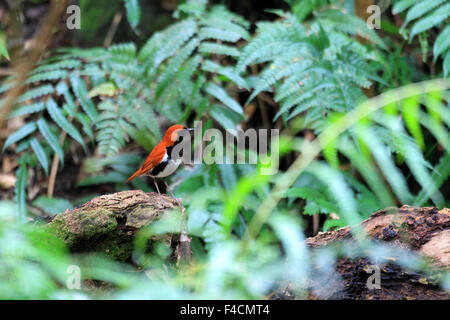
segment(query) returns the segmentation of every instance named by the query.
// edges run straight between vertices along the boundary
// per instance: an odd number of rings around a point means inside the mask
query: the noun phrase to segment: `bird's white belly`
[[[169,159],[167,162],[167,164],[163,170],[156,175],[150,175],[154,177],[161,178],[166,177],[174,173],[181,163],[181,159],[173,160],[174,159]]]

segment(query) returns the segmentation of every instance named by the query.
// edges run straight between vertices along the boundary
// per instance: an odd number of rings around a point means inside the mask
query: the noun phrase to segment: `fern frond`
[[[202,63],[202,70],[206,72],[212,73],[219,74],[227,78],[232,81],[240,87],[243,88],[248,88],[248,85],[244,78],[243,78],[231,67],[224,67],[221,65],[215,62],[208,59]]]
[[[28,90],[18,98],[16,102],[18,103],[25,102],[25,101],[35,99],[42,96],[51,94],[55,91],[54,90],[53,86],[49,84],[32,89]]]
[[[419,1],[417,0],[403,0],[396,2],[393,6],[392,13],[394,14],[398,14],[404,11],[409,8],[413,5]]]
[[[450,16],[450,3],[442,6],[427,16],[415,22],[411,30],[410,37],[411,38],[420,33],[433,27],[438,25]]]
[[[36,123],[34,122],[29,122],[13,133],[9,135],[4,144],[3,147],[2,151],[3,151],[11,145],[21,140],[26,137],[32,133],[36,130]]]
[[[368,88],[373,81],[380,81],[372,67],[367,64],[367,59],[373,59],[364,47],[358,45],[356,40],[349,37],[344,33],[357,34],[356,28],[363,28],[363,22],[358,20],[347,24],[352,26],[353,31],[346,30],[338,24],[344,24],[345,14],[328,10],[317,13],[319,22],[312,23],[310,31],[307,35],[302,25],[290,14],[284,14],[284,20],[279,22],[259,24],[256,37],[244,48],[236,68],[240,73],[250,64],[270,62],[259,76],[253,91],[247,102],[251,101],[262,91],[275,91],[275,100],[281,106],[275,117],[283,116],[285,121],[302,114],[305,118],[305,126],[309,126],[317,132],[321,131],[328,113],[332,111],[344,112],[352,109],[365,97],[360,87]],[[378,40],[377,35],[367,31],[374,41]]]
[[[60,61],[41,65],[34,69],[31,74],[33,75],[50,71],[55,71],[63,69],[73,69],[78,70],[82,66],[82,62],[80,60],[76,59],[65,59]]]
[[[95,122],[99,115],[96,109],[94,104],[88,96],[87,88],[83,80],[76,76],[71,76],[70,80],[74,93],[83,109],[92,121]]]
[[[48,174],[48,166],[49,162],[48,161],[47,156],[43,148],[39,142],[36,138],[32,138],[30,142],[30,145],[36,156],[41,165],[45,172],[47,176]]]
[[[405,26],[411,21],[417,18],[422,17],[426,14],[431,10],[432,10],[447,0],[425,0],[417,3],[410,8],[407,13],[405,23],[404,21],[404,26]]]
[[[210,42],[202,42],[199,48],[199,52],[203,53],[216,54],[225,55],[235,57],[239,57],[241,52],[234,47]]]
[[[223,41],[234,42],[238,41],[241,37],[241,35],[237,33],[213,27],[205,27],[201,28],[198,34],[199,40],[202,41],[208,39],[218,40]]]
[[[45,104],[42,102],[38,102],[28,105],[20,106],[15,109],[8,115],[8,119],[9,119],[30,114],[39,112],[45,109]]]
[[[158,97],[161,93],[167,86],[174,77],[179,70],[182,65],[188,58],[198,45],[198,39],[192,39],[186,46],[181,49],[177,56],[172,59],[164,71],[161,75],[158,80],[158,85],[156,89],[156,97]]]
[[[215,84],[211,82],[207,84],[205,89],[207,93],[211,95],[235,112],[239,114],[243,114],[243,110],[241,106],[232,98],[231,98],[225,90]]]
[[[64,153],[62,148],[59,143],[58,139],[53,133],[47,123],[43,118],[40,118],[37,122],[37,127],[38,127],[41,134],[46,140],[55,153],[59,156],[61,164],[64,162]]]
[[[99,152],[107,156],[111,156],[117,153],[124,144],[125,143],[124,136],[124,131],[122,126],[120,122],[123,115],[121,112],[122,111],[120,106],[114,104],[110,101],[106,100],[99,105],[99,108],[102,112],[99,118],[97,125],[98,134],[96,139],[99,147]],[[123,107],[126,109],[126,106]]]
[[[321,11],[315,14],[323,27],[327,30],[329,28],[341,32],[355,36],[360,36],[368,40],[373,43],[382,48],[386,48],[386,47],[383,41],[377,34],[375,31],[368,28],[366,22],[360,18],[356,16],[342,13],[340,10],[336,10],[330,9],[331,10]]]
[[[250,35],[247,30],[248,26],[248,23],[240,24],[234,22],[225,17],[221,17],[217,15],[212,14],[207,16],[199,21],[200,25],[208,27],[219,28],[228,32],[231,32],[239,35],[239,37],[246,40],[250,40]]]
[[[437,38],[433,48],[434,60],[440,55],[445,52],[449,52],[450,46],[450,26],[446,26],[442,32],[441,32]]]
[[[27,84],[44,81],[51,80],[62,79],[66,77],[67,77],[68,73],[66,70],[54,70],[52,71],[48,71],[34,74],[25,81],[25,84]]]
[[[70,136],[79,143],[85,148],[85,144],[81,135],[78,131],[64,116],[54,100],[53,99],[49,99],[46,104],[47,111],[55,122],[62,129]]]
[[[149,41],[147,46],[146,44],[141,51],[140,56],[141,59],[150,58],[152,67],[157,67],[165,60],[175,54],[177,50],[183,46],[197,31],[197,26],[194,20],[188,19],[166,29],[161,35],[154,38],[161,44],[156,47],[152,37]]]

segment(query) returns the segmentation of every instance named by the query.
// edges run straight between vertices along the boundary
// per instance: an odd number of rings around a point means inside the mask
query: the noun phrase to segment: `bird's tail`
[[[137,176],[141,174],[141,168],[139,168],[133,175],[128,178],[127,182],[129,182],[135,178]]]

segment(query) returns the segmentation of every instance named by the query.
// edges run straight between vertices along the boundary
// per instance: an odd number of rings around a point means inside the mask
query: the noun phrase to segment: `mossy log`
[[[424,256],[428,257],[435,272],[433,278],[428,278],[422,274],[404,270],[392,258],[392,262],[379,265],[381,278],[380,288],[371,288],[367,287],[367,281],[374,271],[368,267],[374,264],[367,258],[343,258],[338,260],[335,269],[339,275],[340,282],[329,281],[318,291],[310,292],[309,299],[433,299],[450,299],[450,294],[438,286],[439,276],[450,271],[450,209],[439,210],[434,207],[419,208],[407,206],[399,208],[390,208],[376,212],[363,222],[362,226],[368,235],[375,240],[393,247],[406,249]],[[313,237],[307,239],[307,244],[312,250],[327,247],[343,241],[353,242],[350,227],[345,227],[335,231],[323,232]]]
[[[153,222],[162,218],[172,209],[177,209],[178,203],[173,198],[163,195],[161,199],[157,193],[148,193],[138,190],[131,190],[97,197],[75,209],[56,215],[48,224],[48,229],[64,242],[72,252],[80,253],[93,252],[103,252],[118,261],[130,261],[133,250],[134,238],[137,231]],[[174,249],[174,252],[178,252],[176,259],[188,259],[190,254],[189,239],[186,234],[181,233],[180,235],[168,235],[160,237],[153,237],[153,241],[163,241]]]
[[[102,252],[119,261],[130,261],[136,232],[157,220],[164,218],[169,211],[178,207],[178,203],[170,197],[163,195],[161,201],[158,194],[135,190],[115,193],[98,197],[73,210],[68,210],[54,217],[48,224],[49,229],[67,244],[70,250],[77,253]],[[405,206],[398,208],[390,208],[376,212],[361,225],[372,239],[399,248],[407,249],[429,258],[436,272],[450,272],[450,209],[439,210],[433,207],[421,208]],[[429,279],[420,274],[402,269],[395,261],[379,265],[381,273],[380,289],[369,289],[366,281],[373,273],[368,267],[374,264],[367,258],[339,258],[334,269],[339,275],[339,281],[320,281],[320,290],[310,290],[309,299],[450,299],[450,294],[438,286],[436,279]],[[354,241],[350,227],[346,227],[333,231],[323,232],[305,241],[312,251],[332,246],[337,243]],[[190,259],[190,240],[186,232],[175,235],[169,235],[159,238],[153,238],[152,241],[162,241],[170,245],[173,250],[172,258],[178,262]],[[281,288],[270,297],[276,299],[291,299],[296,297],[288,287]],[[314,271],[310,281],[314,283]]]

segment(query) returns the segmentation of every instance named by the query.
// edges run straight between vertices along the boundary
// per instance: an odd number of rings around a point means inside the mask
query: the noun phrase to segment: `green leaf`
[[[82,124],[82,128],[85,133],[87,134],[91,141],[92,143],[94,140],[94,134],[90,124],[90,121],[87,115],[79,113],[76,113],[75,116],[78,122]]]
[[[325,158],[330,165],[332,167],[335,169],[339,169],[339,162],[337,146],[337,139],[333,139],[333,140],[329,142],[326,146],[323,147],[323,154]]]
[[[10,59],[9,56],[7,49],[6,35],[5,35],[4,31],[1,31],[0,29],[0,56],[4,56],[8,61]]]
[[[19,107],[15,109],[8,115],[8,119],[14,118],[15,117],[27,115],[33,113],[39,112],[45,109],[45,104],[42,102],[38,102],[32,104]]]
[[[16,102],[19,103],[29,100],[30,100],[47,95],[51,94],[55,91],[52,85],[48,84],[49,85],[45,85],[37,87],[36,88],[27,90],[24,94],[19,97]]]
[[[300,198],[312,201],[329,212],[327,213],[338,212],[338,208],[334,203],[329,201],[323,193],[310,187],[295,187],[287,190],[283,195],[284,197],[293,198]]]
[[[231,31],[213,27],[205,27],[201,29],[198,35],[198,36],[200,40],[208,39],[212,39],[231,42],[235,42],[239,40],[241,38],[240,34]]]
[[[77,107],[76,105],[73,97],[68,86],[65,81],[61,81],[56,87],[58,94],[63,95],[66,101],[65,105],[67,105],[68,113],[71,116],[75,116]]]
[[[58,138],[53,134],[48,125],[46,121],[42,118],[41,118],[37,121],[37,125],[42,135],[46,140],[55,153],[59,156],[61,163],[62,165],[64,161],[64,154],[63,150],[58,141]]]
[[[417,3],[408,10],[404,24],[405,27],[410,21],[411,21],[417,18],[422,17],[431,10],[433,9],[443,1],[444,0],[424,0]]]
[[[37,73],[28,78],[25,83],[28,84],[32,83],[36,83],[46,81],[60,79],[66,78],[68,74],[68,71],[64,70],[54,70],[52,71],[48,71],[40,73]]]
[[[171,82],[174,78],[181,67],[184,61],[188,58],[198,45],[198,40],[194,38],[186,44],[183,48],[179,50],[177,55],[173,58],[170,61],[166,68],[162,73],[158,80],[158,83],[155,94],[158,99],[162,93]]]
[[[79,143],[85,148],[85,144],[83,140],[83,138],[76,128],[65,118],[60,109],[52,98],[47,101],[46,106],[47,106],[47,110],[51,116],[54,121],[75,140]]]
[[[224,129],[235,129],[239,122],[243,121],[244,119],[243,115],[237,113],[221,105],[214,104],[209,110],[209,112],[212,118],[216,120]]]
[[[446,26],[444,30],[440,33],[435,42],[433,51],[434,57],[434,62],[440,54],[445,52],[449,49],[450,45],[450,26]]]
[[[339,140],[339,149],[350,161],[353,167],[357,169],[370,187],[374,191],[383,207],[386,207],[395,205],[395,201],[391,193],[374,165],[369,151],[363,141],[359,140],[359,148],[356,147],[354,142],[346,139]]]
[[[394,4],[392,11],[392,13],[396,15],[397,14],[405,10],[410,7],[414,4],[417,3],[417,0],[403,0]]]
[[[3,151],[12,144],[19,141],[25,137],[32,133],[36,130],[36,125],[35,121],[30,123],[26,124],[19,129],[15,132],[10,135],[9,136],[5,142],[5,143],[2,150]]]
[[[88,95],[89,99],[100,95],[103,96],[108,96],[110,97],[116,95],[118,87],[112,82],[110,81],[101,84],[89,91]]]
[[[346,182],[341,172],[334,170],[330,167],[322,163],[314,163],[307,169],[321,180],[328,188],[329,193],[333,196],[338,205],[340,215],[344,218],[347,223],[357,228],[357,226],[361,221],[361,216],[359,215],[355,196],[352,190]]]
[[[91,120],[95,123],[98,119],[99,115],[95,106],[88,96],[88,94],[85,82],[77,76],[72,76],[70,79],[72,86],[72,88],[76,96],[84,110]]]
[[[396,167],[391,155],[391,153],[387,146],[380,142],[376,134],[370,128],[362,129],[362,127],[356,131],[357,136],[369,147],[372,154],[377,162],[379,167],[395,193],[402,203],[407,204],[411,204],[412,197],[405,179],[401,171]]]
[[[204,42],[200,45],[199,50],[199,52],[204,53],[217,54],[230,56],[235,57],[239,57],[240,55],[240,51],[234,47],[215,43],[209,42]]]
[[[445,20],[450,14],[450,3],[445,5],[444,5],[436,10],[432,13],[426,17],[419,20],[414,24],[411,30],[410,36],[410,40],[411,39],[416,35],[419,33],[429,29],[439,24]]]
[[[403,101],[402,112],[405,123],[408,129],[411,133],[414,138],[421,149],[424,150],[425,146],[424,138],[420,127],[419,120],[418,116],[419,116],[419,96],[413,96]]]
[[[448,51],[445,57],[443,64],[444,76],[447,77],[450,72],[450,51]]]
[[[127,17],[127,19],[133,29],[135,29],[138,25],[140,21],[141,13],[139,2],[138,0],[123,0],[125,1],[125,5]]]
[[[243,110],[239,103],[229,96],[227,92],[222,88],[215,84],[211,82],[209,82],[206,86],[206,92],[214,97],[232,110],[239,114],[243,115]]]
[[[441,187],[450,175],[450,153],[446,152],[441,158],[439,162],[436,166],[432,175],[432,179],[437,188]],[[429,198],[429,194],[428,190],[423,189],[416,197],[413,205],[420,207],[424,205]]]
[[[41,196],[37,198],[32,202],[33,206],[35,206],[41,209],[52,216],[63,212],[68,209],[72,210],[73,206],[70,201],[60,198],[50,198],[46,196]]]
[[[218,166],[219,168],[221,179],[226,190],[229,191],[233,190],[235,188],[237,181],[236,173],[235,173],[232,165],[228,164],[219,164]]]
[[[240,87],[248,89],[248,86],[246,82],[233,68],[229,67],[224,67],[221,65],[215,62],[208,59],[202,63],[202,70],[207,72],[220,74],[226,77],[232,81]]]
[[[48,174],[48,161],[47,156],[43,148],[39,142],[36,138],[32,138],[30,142],[30,146],[31,146],[35,154],[46,174],[47,176]]]

